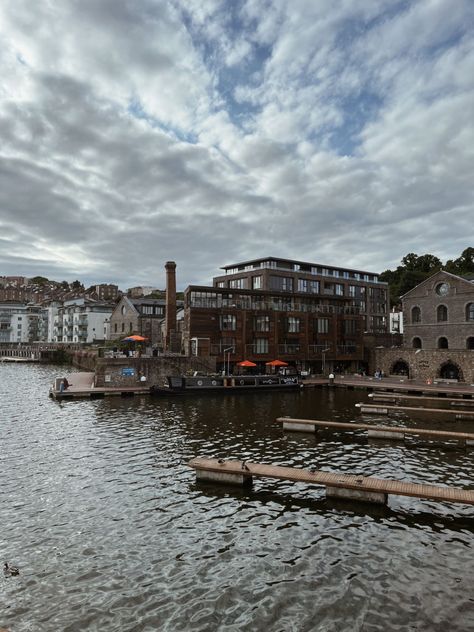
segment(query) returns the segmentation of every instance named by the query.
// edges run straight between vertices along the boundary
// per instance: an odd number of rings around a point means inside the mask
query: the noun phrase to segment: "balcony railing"
[[[297,344],[279,344],[278,347],[278,353],[280,354],[284,354],[289,355],[299,353],[301,349],[301,345]]]
[[[255,301],[228,300],[224,299],[220,300],[216,299],[194,299],[190,301],[190,307],[194,308],[217,309],[224,309],[228,310],[233,309],[241,310],[264,311],[303,312],[303,313],[326,314],[355,315],[359,315],[361,310],[358,306],[318,305],[314,305],[302,303],[286,303]]]

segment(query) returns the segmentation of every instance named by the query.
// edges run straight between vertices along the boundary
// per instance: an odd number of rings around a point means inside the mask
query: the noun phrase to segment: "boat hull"
[[[299,389],[301,386],[298,376],[279,376],[260,375],[256,376],[195,376],[191,377],[185,376],[171,376],[167,378],[167,387],[152,387],[151,393],[157,395],[188,393],[219,392],[253,391],[284,390]]]

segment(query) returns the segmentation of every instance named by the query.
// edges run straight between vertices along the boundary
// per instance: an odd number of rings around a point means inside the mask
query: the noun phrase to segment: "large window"
[[[344,294],[344,285],[342,284],[336,283],[335,286],[335,291],[336,295],[341,296],[345,295]]]
[[[270,321],[269,316],[256,316],[255,319],[254,323],[255,327],[255,331],[260,332],[266,332],[270,331]]]
[[[299,333],[300,331],[300,319],[296,317],[288,317],[287,322],[287,332],[292,333]]]
[[[262,287],[262,276],[253,276],[252,279],[252,289],[261,289]]]
[[[446,306],[444,305],[439,305],[437,308],[437,321],[440,322],[446,322],[448,319],[448,310]]]
[[[329,319],[325,318],[317,318],[315,322],[315,329],[318,334],[327,334],[329,331]]]
[[[232,331],[236,330],[236,315],[225,314],[220,317],[220,322],[221,330]]]
[[[285,277],[272,275],[270,278],[270,289],[278,291],[285,291],[289,292],[293,291],[293,278],[289,277]]]
[[[257,354],[267,354],[268,352],[268,340],[264,338],[256,338],[254,341],[254,347],[255,351],[253,351]]]
[[[229,280],[229,288],[236,289],[245,289],[246,287],[246,279],[244,278],[239,278],[237,279],[233,279]]]
[[[469,303],[466,307],[466,320],[469,321],[474,321],[474,303]]]
[[[349,320],[345,320],[344,323],[344,334],[347,335],[352,335],[356,333],[357,331],[357,321],[355,320],[351,319]]]
[[[414,323],[420,323],[421,321],[421,310],[418,306],[414,306],[411,311],[411,322]]]

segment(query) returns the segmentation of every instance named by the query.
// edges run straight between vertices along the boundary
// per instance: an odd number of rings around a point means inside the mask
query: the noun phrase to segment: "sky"
[[[379,272],[395,268],[406,253],[433,254],[446,261],[474,244],[474,2],[470,0],[41,0],[2,0],[0,7],[0,275],[44,276],[57,280],[116,283],[123,289],[140,284],[165,287],[165,261],[176,260],[178,290],[190,284],[208,285],[224,265],[261,257],[279,257]]]

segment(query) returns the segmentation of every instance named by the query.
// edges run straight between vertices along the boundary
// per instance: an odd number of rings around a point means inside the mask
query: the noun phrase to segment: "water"
[[[308,434],[284,434],[274,418],[281,416],[347,420],[359,418],[353,404],[366,398],[366,393],[307,389],[301,393],[246,394],[165,399],[138,398],[56,402],[47,398],[47,390],[58,369],[49,366],[0,364],[1,520],[0,544],[3,558],[20,567],[20,577],[0,578],[0,625],[11,631],[217,631],[399,631],[414,630],[462,632],[474,628],[473,508],[392,496],[388,508],[326,501],[322,488],[269,480],[256,480],[252,490],[198,484],[185,462],[194,456],[229,457],[300,467],[315,464],[318,468],[407,480],[472,487],[474,471],[472,453],[456,446],[410,441],[406,444],[370,443],[362,437],[325,432],[320,440]],[[462,427],[474,431],[473,425],[462,421]]]

